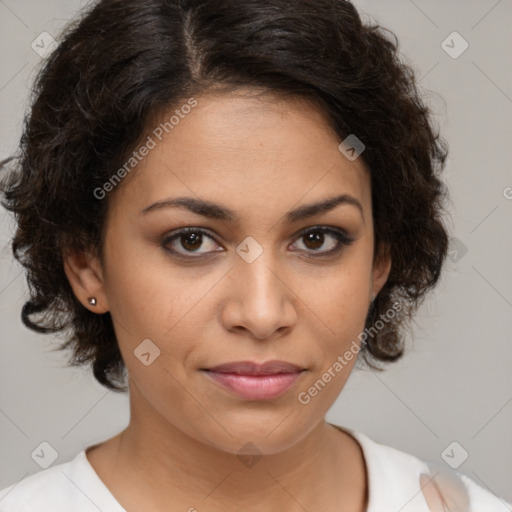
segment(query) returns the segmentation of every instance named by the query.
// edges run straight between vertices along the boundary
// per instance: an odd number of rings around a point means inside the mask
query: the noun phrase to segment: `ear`
[[[69,251],[62,254],[65,273],[76,297],[86,308],[95,313],[104,313],[109,311],[109,307],[107,297],[105,291],[104,279],[100,261],[98,257],[91,252],[87,251]],[[90,297],[96,298],[96,305],[90,305],[88,299]]]
[[[389,246],[386,245],[375,255],[372,272],[372,299],[378,294],[387,281],[391,268],[391,258]]]

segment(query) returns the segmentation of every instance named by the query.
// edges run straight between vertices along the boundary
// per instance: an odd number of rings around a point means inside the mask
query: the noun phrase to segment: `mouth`
[[[297,381],[306,370],[296,365],[283,361],[271,361],[261,364],[249,361],[243,361],[223,364],[201,370],[208,377],[236,396],[249,400],[272,400],[286,393]]]

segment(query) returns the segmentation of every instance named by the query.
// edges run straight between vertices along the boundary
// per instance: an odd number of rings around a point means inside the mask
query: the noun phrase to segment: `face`
[[[371,297],[383,286],[389,272],[390,260],[373,261],[374,239],[372,219],[370,177],[360,157],[351,162],[338,149],[341,139],[330,129],[319,108],[303,100],[238,94],[206,94],[196,97],[197,104],[161,141],[153,134],[155,144],[133,172],[107,197],[109,208],[102,265],[94,259],[77,274],[66,270],[78,297],[94,312],[110,311],[123,357],[128,370],[133,419],[179,430],[194,439],[236,454],[249,441],[263,453],[276,453],[297,443],[318,425],[346,383],[356,359],[343,357],[348,350],[356,355]],[[240,362],[264,363],[279,360],[281,364],[262,368],[271,375],[250,374],[251,365],[212,371],[216,366]],[[94,309],[86,304],[88,295],[96,296],[99,304]],[[320,202],[324,207],[308,208]]]

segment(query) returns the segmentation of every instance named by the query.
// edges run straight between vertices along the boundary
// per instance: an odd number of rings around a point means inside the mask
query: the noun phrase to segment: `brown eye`
[[[197,258],[213,252],[219,252],[218,246],[212,236],[203,230],[198,228],[187,228],[178,231],[162,240],[161,246],[168,252],[179,257],[188,258]],[[194,253],[198,256],[187,256]],[[207,250],[199,250],[202,248]]]
[[[202,233],[189,233],[191,234],[181,235],[179,239],[183,248],[184,248],[188,251],[196,251],[202,244]]]
[[[303,237],[305,241],[305,245],[310,249],[315,250],[320,249],[324,242],[324,235],[323,233],[315,232],[311,232],[309,233],[303,236]]]
[[[305,248],[304,251],[311,253],[319,253],[317,254],[313,254],[313,257],[329,256],[339,253],[346,246],[350,245],[354,240],[344,232],[337,229],[322,227],[316,227],[301,234],[298,239]],[[323,246],[325,250],[321,250]]]

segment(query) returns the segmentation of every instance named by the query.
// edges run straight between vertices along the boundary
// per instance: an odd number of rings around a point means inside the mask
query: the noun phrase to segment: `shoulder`
[[[31,475],[8,487],[0,490],[0,511],[5,512],[17,511],[22,512],[33,510],[34,505],[38,506],[37,510],[42,512],[51,509],[57,512],[65,508],[55,508],[69,503],[69,497],[72,491],[72,484],[66,475],[67,475],[72,462],[66,462],[43,470]],[[51,498],[52,503],[48,503]]]
[[[111,496],[105,497],[105,493],[89,465],[83,449],[71,461],[48,468],[31,475],[14,484],[0,490],[0,512],[68,512],[72,510],[76,512],[95,512],[99,510],[123,510],[112,506]]]
[[[512,512],[512,505],[478,484],[468,476],[439,463],[423,460],[411,454],[377,442],[360,432],[348,429],[343,429],[355,437],[360,444],[364,454],[368,474],[369,492],[369,502],[367,512],[386,512],[390,510],[399,510],[403,512],[423,512],[447,510],[459,510],[467,512]]]

